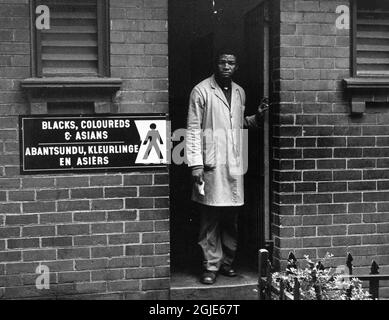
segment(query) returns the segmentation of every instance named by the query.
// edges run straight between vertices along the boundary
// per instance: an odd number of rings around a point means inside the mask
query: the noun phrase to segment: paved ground
[[[199,282],[199,278],[200,274],[189,270],[182,271],[173,273],[171,283],[171,299],[194,300],[200,299],[207,300],[257,300],[257,273],[253,271],[237,268],[238,273],[238,277],[231,278],[220,275],[218,276],[217,281],[214,285],[205,285]]]

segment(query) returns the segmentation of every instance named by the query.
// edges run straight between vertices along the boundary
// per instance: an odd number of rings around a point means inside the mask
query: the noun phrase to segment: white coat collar
[[[216,96],[230,109],[230,107],[226,98],[220,87],[217,83],[215,77],[215,75],[212,75],[211,80],[211,87],[214,91]],[[235,92],[238,88],[236,84],[232,81],[231,84],[232,95],[231,100],[231,104],[233,104]]]

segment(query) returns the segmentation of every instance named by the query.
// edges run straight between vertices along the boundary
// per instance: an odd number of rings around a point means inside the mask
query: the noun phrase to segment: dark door
[[[267,247],[267,242],[270,238],[270,187],[269,178],[270,174],[269,159],[269,117],[267,112],[259,131],[249,132],[249,170],[245,178],[246,213],[242,218],[244,221],[240,225],[243,230],[241,234],[243,238],[241,243],[247,243],[249,252],[258,252],[259,249]],[[269,96],[269,35],[268,4],[266,0],[245,15],[245,39],[246,67],[245,86],[247,99],[246,106],[249,114],[254,114],[262,98]]]

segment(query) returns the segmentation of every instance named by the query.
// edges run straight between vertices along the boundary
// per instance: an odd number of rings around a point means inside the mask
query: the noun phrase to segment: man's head
[[[219,50],[215,57],[215,72],[217,77],[222,80],[230,80],[233,75],[238,69],[237,55],[235,51],[231,49],[227,49],[225,48],[220,50]]]

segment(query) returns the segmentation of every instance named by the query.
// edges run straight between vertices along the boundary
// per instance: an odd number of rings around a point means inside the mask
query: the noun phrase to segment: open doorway
[[[186,127],[186,120],[189,96],[192,89],[195,85],[212,74],[213,55],[221,47],[232,47],[238,50],[240,68],[233,80],[245,89],[247,97],[246,110],[249,115],[254,114],[262,98],[269,95],[269,30],[266,0],[170,0],[169,5],[169,33],[170,115],[172,123],[172,131]],[[257,249],[265,247],[266,240],[270,239],[269,202],[270,189],[269,180],[270,171],[268,159],[269,155],[269,125],[267,116],[261,129],[249,135],[249,170],[245,177],[245,207],[239,221],[239,246],[237,260],[237,272],[257,272]],[[191,193],[190,172],[185,165],[171,165],[171,266],[172,274],[178,273],[192,275],[197,275],[201,270],[201,253],[197,241],[199,226],[198,216],[193,212],[190,199]]]

